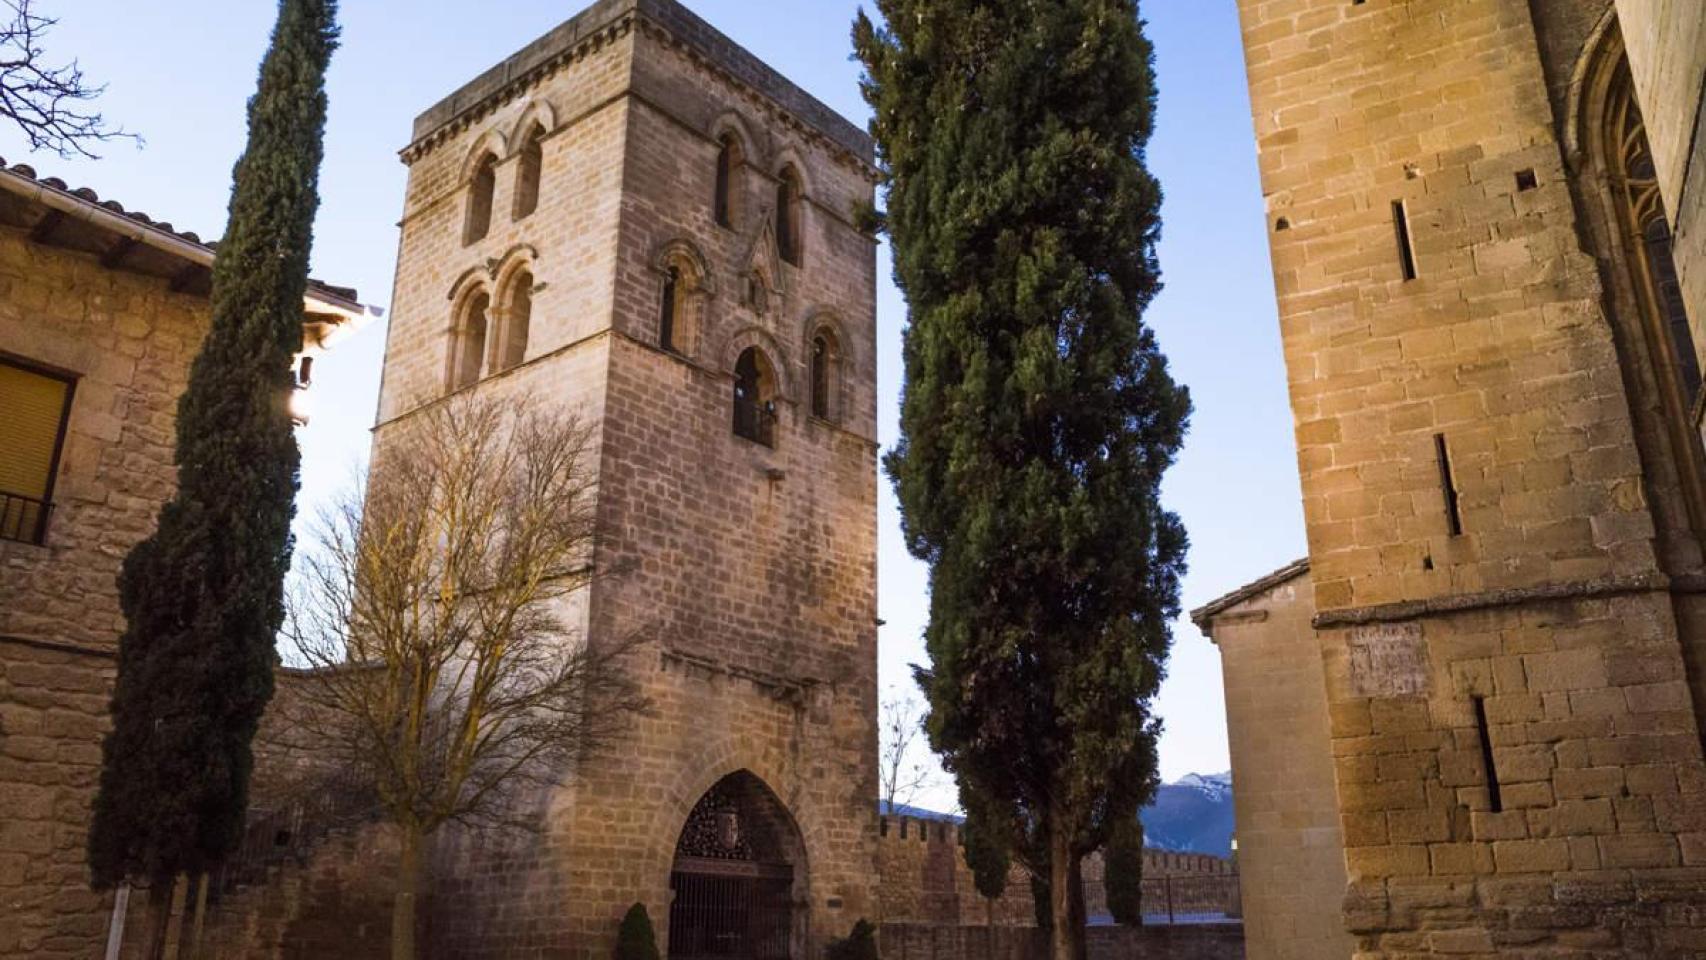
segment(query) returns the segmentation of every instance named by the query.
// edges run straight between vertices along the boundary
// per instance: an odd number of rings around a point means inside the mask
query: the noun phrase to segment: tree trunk
[[[151,880],[148,888],[147,911],[147,923],[144,956],[151,960],[163,960],[170,923],[174,884],[170,879],[156,878]]]
[[[1074,938],[1076,960],[1087,960],[1087,930],[1088,920],[1082,866],[1082,859],[1075,851],[1070,857],[1069,867],[1070,887],[1070,912],[1072,920],[1071,927],[1076,932]]]
[[[1049,867],[1050,879],[1049,891],[1050,915],[1052,920],[1050,960],[1079,960],[1076,942],[1082,939],[1082,928],[1074,930],[1072,904],[1071,837],[1063,811],[1051,810],[1048,820]]]
[[[202,943],[210,877],[204,870],[195,880],[195,900],[192,931],[189,940],[189,947],[186,955],[192,960],[202,960]]]
[[[985,897],[987,940],[986,938],[987,955],[986,960],[994,960],[996,952],[995,940],[996,932],[994,913],[995,909],[995,898]]]
[[[392,960],[416,960],[416,932],[417,902],[421,885],[422,864],[420,859],[421,837],[417,827],[403,827],[392,926]]]

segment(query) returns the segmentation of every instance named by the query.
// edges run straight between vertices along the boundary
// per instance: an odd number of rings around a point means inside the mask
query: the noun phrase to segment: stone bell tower
[[[872,144],[865,134],[671,0],[602,0],[422,113],[402,157],[410,170],[376,444],[419,408],[467,390],[573,411],[598,429],[599,516],[608,543],[598,561],[634,571],[593,586],[576,606],[577,626],[589,642],[639,631],[650,640],[636,674],[653,707],[612,754],[584,763],[551,792],[544,831],[523,841],[448,834],[434,853],[430,941],[453,957],[604,957],[629,904],[645,903],[671,956],[690,956],[721,935],[740,936],[752,956],[804,958],[874,909],[876,646],[875,241],[854,226],[855,208],[873,198]],[[704,891],[717,883],[744,905],[738,925]]]

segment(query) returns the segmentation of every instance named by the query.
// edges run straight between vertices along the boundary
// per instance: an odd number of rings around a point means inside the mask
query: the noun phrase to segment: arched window
[[[543,160],[542,140],[545,133],[544,128],[534,123],[525,135],[517,155],[517,164],[512,215],[512,219],[519,220],[529,216],[537,208]]]
[[[472,244],[484,239],[489,232],[495,186],[495,170],[496,158],[488,153],[479,160],[469,183],[464,235],[464,245]]]
[[[738,138],[732,133],[726,133],[720,138],[715,175],[714,210],[716,222],[723,227],[732,228],[736,225],[739,198],[738,175],[742,161],[741,150]]]
[[[832,421],[838,418],[837,392],[840,384],[840,348],[834,333],[825,326],[813,334],[810,346],[810,407],[812,416],[822,420]]]
[[[487,340],[489,297],[482,291],[472,296],[466,301],[456,326],[450,383],[452,390],[478,383],[482,373]]]
[[[661,312],[659,324],[659,345],[662,349],[673,351],[677,350],[676,335],[681,304],[681,292],[682,279],[680,269],[672,263],[666,270],[661,299]]]
[[[501,352],[497,369],[501,371],[518,365],[525,360],[529,335],[534,281],[530,272],[522,271],[511,280],[502,313],[503,331],[499,348]]]
[[[783,168],[778,178],[776,212],[776,235],[780,256],[788,263],[797,266],[801,263],[801,219],[801,189],[798,174],[791,165]]]
[[[741,353],[736,363],[733,402],[733,430],[736,435],[766,446],[774,446],[775,434],[775,376],[767,358],[755,347],[750,347]]]

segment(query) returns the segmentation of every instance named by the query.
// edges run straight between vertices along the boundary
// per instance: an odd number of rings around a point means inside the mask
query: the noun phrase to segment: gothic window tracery
[[[1638,290],[1645,294],[1646,306],[1665,334],[1670,355],[1668,359],[1685,409],[1692,409],[1700,394],[1701,374],[1673,256],[1672,237],[1641,112],[1634,99],[1633,87],[1626,64],[1614,84],[1607,110],[1608,144],[1612,150],[1612,178],[1625,214],[1625,225]]]

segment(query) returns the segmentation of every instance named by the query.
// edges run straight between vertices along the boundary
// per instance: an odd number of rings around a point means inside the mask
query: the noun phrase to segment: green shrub
[[[620,924],[614,960],[660,960],[653,926],[644,904],[636,903],[627,912]]]
[[[864,919],[859,919],[847,937],[831,941],[826,950],[826,960],[881,960],[876,939],[876,927]]]

